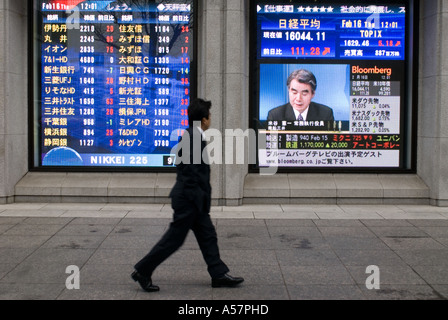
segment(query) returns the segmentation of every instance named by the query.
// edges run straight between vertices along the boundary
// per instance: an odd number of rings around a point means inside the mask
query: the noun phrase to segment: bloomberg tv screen
[[[274,167],[291,171],[295,169],[347,171],[365,170],[372,171],[402,171],[411,170],[413,165],[413,111],[414,89],[413,50],[414,46],[413,23],[414,1],[254,1],[251,8],[252,54],[255,58],[252,63],[251,86],[253,94],[251,102],[253,125],[259,133],[257,168]]]
[[[191,98],[195,96],[195,32],[194,28],[195,0],[102,0],[90,1],[68,0],[34,0],[32,13],[34,38],[33,45],[33,98],[32,106],[34,155],[32,161],[35,168],[114,168],[169,168],[174,166],[174,157],[170,152],[188,125],[187,109]]]

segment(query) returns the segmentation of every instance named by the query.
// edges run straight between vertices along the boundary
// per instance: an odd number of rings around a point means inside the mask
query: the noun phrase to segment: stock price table
[[[408,68],[409,40],[412,36],[408,1],[392,1],[386,4],[380,4],[376,1],[321,1],[317,3],[310,1],[297,2],[260,0],[253,5],[256,57],[255,64],[257,75],[254,86],[259,89],[254,99],[259,117],[257,125],[267,139],[259,143],[259,167],[274,166],[292,168],[308,167],[323,168],[403,168],[407,144],[406,127],[410,125],[406,120],[410,102],[409,98],[411,73]],[[313,74],[317,80],[317,90],[309,89],[312,94],[312,102],[298,101],[287,86],[287,78],[300,69]],[[333,112],[332,118],[319,118],[316,104],[324,105]],[[296,112],[304,112],[297,105],[308,103],[306,114],[309,118],[299,118],[293,111],[295,105]],[[277,118],[268,117],[271,111],[275,112]],[[286,110],[281,117],[278,110]]]
[[[174,1],[98,1],[50,0],[37,2],[37,31],[39,39],[40,66],[39,70],[40,96],[38,100],[40,166],[156,167],[173,166],[172,149],[188,124],[187,110],[190,100],[193,51],[193,1],[186,0]]]
[[[265,58],[315,58],[326,59],[330,58],[353,59],[403,60],[405,55],[405,17],[406,9],[404,5],[391,5],[387,6],[371,5],[361,3],[361,5],[300,5],[288,4],[284,5],[262,4],[257,5],[260,50],[259,56]]]

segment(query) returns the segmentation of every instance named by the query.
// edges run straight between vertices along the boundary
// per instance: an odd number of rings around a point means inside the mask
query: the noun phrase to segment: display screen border
[[[124,173],[128,172],[143,173],[173,173],[177,170],[175,166],[169,167],[140,166],[136,167],[120,166],[110,167],[112,166],[41,166],[39,160],[41,152],[41,146],[39,133],[40,119],[39,105],[38,99],[41,88],[41,82],[38,77],[41,64],[39,33],[39,25],[38,18],[39,12],[36,7],[38,2],[34,0],[28,0],[28,83],[28,142],[29,146],[28,163],[28,169],[33,172],[96,172],[101,173],[120,172]],[[189,93],[190,101],[198,97],[198,53],[199,25],[198,20],[200,7],[199,9],[199,0],[193,0],[193,20],[192,24],[193,30],[193,53],[190,63],[190,88]]]
[[[418,33],[419,21],[418,12],[419,0],[392,0],[387,2],[388,5],[403,3],[407,5],[406,24],[406,43],[404,64],[405,72],[404,78],[406,82],[402,85],[406,91],[400,95],[404,100],[404,109],[400,111],[401,121],[401,134],[405,141],[404,145],[400,153],[400,168],[356,167],[337,167],[333,168],[325,167],[275,167],[277,173],[367,173],[376,174],[387,173],[391,174],[396,173],[407,174],[416,173],[417,163],[417,135],[418,73],[418,56],[419,40]],[[299,0],[295,1],[275,0],[259,0],[250,2],[250,40],[250,50],[249,103],[250,107],[249,114],[249,127],[257,132],[260,126],[259,115],[260,64],[288,64],[287,59],[258,59],[257,12],[256,8],[258,4],[270,4],[301,3],[316,6],[335,4],[360,5],[359,1],[347,0]],[[258,156],[259,148],[257,144],[257,163],[249,165],[249,173],[260,173],[263,167],[259,167]],[[322,63],[322,59],[296,59],[296,64],[317,64]],[[350,60],[339,60],[335,59],[326,63],[338,62],[346,64]],[[372,5],[381,3],[379,1],[369,1]]]

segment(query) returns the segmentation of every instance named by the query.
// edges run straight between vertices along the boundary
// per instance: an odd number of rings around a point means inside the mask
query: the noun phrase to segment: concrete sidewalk
[[[140,204],[61,204],[45,203],[0,205],[0,299],[92,300],[98,299],[141,300],[262,300],[335,299],[339,300],[394,299],[407,300],[448,299],[448,208],[408,205],[250,205],[239,207],[214,207],[211,214],[217,229],[222,258],[229,266],[233,275],[244,277],[246,281],[238,288],[211,288],[209,275],[194,236],[190,233],[183,247],[158,268],[153,276],[153,281],[162,288],[159,293],[145,293],[130,277],[133,266],[161,237],[170,222],[172,211],[168,205]],[[79,267],[79,289],[69,290],[70,286],[77,283],[69,266]],[[371,284],[374,275],[379,275],[380,289],[367,289],[366,282]],[[366,273],[369,266],[377,266],[378,273]]]

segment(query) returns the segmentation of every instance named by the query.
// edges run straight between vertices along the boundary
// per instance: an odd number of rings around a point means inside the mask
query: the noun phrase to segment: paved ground
[[[230,289],[213,289],[200,252],[193,235],[188,237],[184,246],[156,270],[152,280],[162,288],[159,293],[145,293],[130,278],[133,266],[159,239],[171,220],[171,207],[164,205],[119,204],[43,204],[0,204],[0,299],[42,299],[51,300],[68,299],[85,300],[102,299],[137,300],[279,300],[316,299],[355,300],[378,299],[423,300],[448,298],[448,208],[406,205],[372,206],[340,205],[310,205],[213,207],[212,216],[217,228],[222,258],[229,266],[233,275],[243,276],[246,280],[241,287]],[[68,266],[80,268],[79,289],[68,289],[78,283]],[[367,289],[366,284],[379,284],[380,289]],[[372,273],[367,273],[369,266],[377,266]]]

